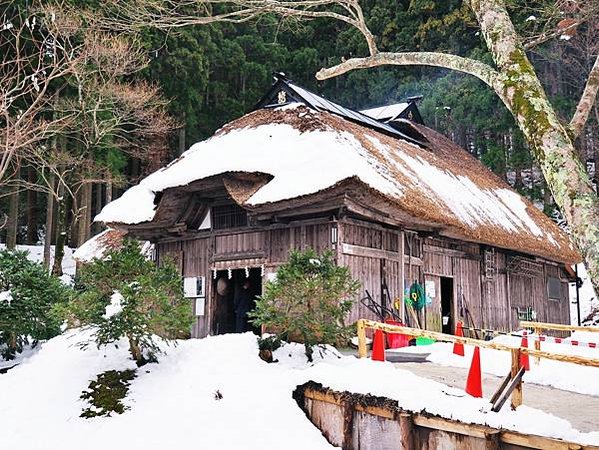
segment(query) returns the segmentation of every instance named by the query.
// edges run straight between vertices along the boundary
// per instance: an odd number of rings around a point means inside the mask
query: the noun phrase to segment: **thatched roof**
[[[88,263],[95,259],[102,259],[112,251],[118,250],[122,247],[124,239],[126,235],[125,231],[108,228],[100,233],[90,238],[75,250],[73,257],[78,263]]]
[[[155,211],[154,194],[176,186],[182,186],[224,173],[241,172],[265,174],[255,186],[239,185],[244,195],[238,195],[236,200],[247,209],[317,194],[349,179],[359,180],[365,190],[384,197],[403,217],[407,215],[435,226],[441,234],[540,256],[560,262],[573,262],[579,259],[568,238],[551,220],[465,151],[446,138],[422,125],[412,124],[429,141],[426,148],[374,130],[324,111],[319,112],[298,104],[285,107],[262,109],[246,115],[222,128],[212,138],[194,145],[181,157],[165,168],[152,174],[104,209],[96,219],[107,223],[136,224],[152,221]]]

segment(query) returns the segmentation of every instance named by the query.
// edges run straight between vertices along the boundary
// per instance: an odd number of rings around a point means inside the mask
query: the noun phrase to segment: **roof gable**
[[[304,88],[299,86],[286,78],[283,74],[275,74],[276,81],[269,91],[255,106],[254,110],[271,107],[279,107],[294,103],[301,103],[317,111],[325,111],[334,114],[361,125],[375,130],[422,146],[426,146],[426,139],[420,134],[412,131],[410,127],[405,126],[401,128],[398,128],[358,111],[347,108],[318,95]],[[409,108],[413,117],[415,117],[414,109],[415,105]],[[421,123],[421,118],[418,112],[417,117]]]

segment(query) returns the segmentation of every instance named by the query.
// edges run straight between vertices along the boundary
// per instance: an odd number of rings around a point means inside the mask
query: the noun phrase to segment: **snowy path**
[[[539,409],[569,421],[573,427],[585,432],[599,431],[599,397],[584,395],[540,385],[525,383],[523,391],[523,400],[525,405]],[[464,389],[468,370],[463,368],[441,366],[430,362],[420,363],[394,363],[397,368],[408,370],[417,375],[455,387]],[[501,378],[493,375],[483,374],[483,394],[487,399],[493,394],[501,382]]]

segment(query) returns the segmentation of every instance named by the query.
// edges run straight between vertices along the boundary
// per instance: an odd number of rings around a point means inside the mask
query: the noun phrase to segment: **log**
[[[363,358],[367,357],[366,334],[364,323],[361,319],[357,323],[358,346],[358,354],[359,358]]]
[[[520,360],[521,352],[519,348],[516,348],[511,351],[512,360],[511,363],[511,373],[512,381],[519,377],[519,373],[521,368],[520,364]],[[511,407],[515,410],[518,406],[522,405],[522,383],[521,376],[517,383],[513,389],[511,397]]]

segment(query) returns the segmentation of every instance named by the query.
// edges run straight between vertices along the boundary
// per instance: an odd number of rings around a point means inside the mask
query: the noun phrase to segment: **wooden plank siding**
[[[388,229],[371,224],[353,220],[343,220],[338,223],[339,231],[339,248],[337,263],[348,267],[351,275],[362,283],[355,305],[348,318],[347,322],[352,323],[361,318],[369,318],[375,320],[381,320],[358,301],[365,296],[367,290],[375,301],[379,303],[385,294],[385,304],[390,305],[395,299],[403,297],[403,273],[401,261],[401,243],[402,235],[401,231]],[[389,299],[383,291],[382,285],[383,279],[388,286]]]
[[[322,223],[297,224],[289,227],[276,226],[260,230],[239,229],[228,232],[203,232],[201,237],[195,239],[159,241],[156,246],[159,263],[167,258],[174,259],[183,277],[204,276],[206,280],[206,295],[205,316],[196,316],[191,332],[192,337],[205,337],[213,332],[212,327],[214,306],[214,295],[212,287],[212,269],[216,261],[239,261],[262,258],[266,261],[265,273],[275,272],[277,266],[287,261],[290,250],[312,248],[319,252],[332,248],[331,239],[332,222],[323,219]]]
[[[484,248],[479,245],[441,237],[422,237],[415,233],[348,218],[333,220],[324,218],[320,220],[301,221],[250,228],[199,232],[197,238],[172,239],[156,242],[157,256],[159,264],[167,258],[173,258],[184,276],[206,276],[206,300],[205,315],[197,317],[192,330],[192,337],[203,337],[212,333],[213,309],[212,269],[215,263],[224,264],[235,261],[240,265],[245,260],[264,261],[265,273],[276,272],[278,266],[287,261],[290,250],[313,248],[318,252],[332,250],[339,265],[347,266],[352,276],[360,281],[361,288],[347,322],[352,323],[361,318],[380,320],[359,302],[367,289],[375,301],[380,302],[383,295],[382,280],[388,285],[389,297],[385,300],[388,306],[397,298],[403,298],[403,290],[415,281],[422,283],[427,279],[435,282],[437,296],[422,314],[421,320],[430,330],[439,330],[441,326],[440,305],[440,276],[453,279],[453,318],[467,321],[461,314],[467,305],[476,327],[506,331],[519,328],[516,308],[533,308],[540,322],[569,323],[568,283],[563,268],[553,263],[536,259],[542,267],[542,274],[534,277],[508,272],[509,253],[495,248],[496,270],[492,276],[485,276]],[[561,299],[549,300],[547,288],[547,277],[561,278]],[[333,227],[337,228],[337,243],[332,243]]]
[[[424,246],[424,277],[436,281],[439,276],[452,277],[454,281],[454,316],[468,322],[462,314],[466,306],[469,310],[476,327],[505,331],[517,329],[519,324],[516,308],[524,309],[530,307],[536,312],[538,320],[557,323],[569,323],[568,282],[564,277],[564,270],[557,265],[546,261],[536,260],[542,267],[542,275],[531,277],[507,271],[508,253],[499,249],[494,249],[496,269],[492,275],[487,277],[484,270],[484,249],[476,244],[460,243],[455,241],[436,239],[426,239]],[[549,276],[561,279],[562,298],[558,300],[549,300],[547,289],[547,280]],[[437,328],[436,321],[427,319],[431,329]],[[435,303],[429,310],[438,310]]]

